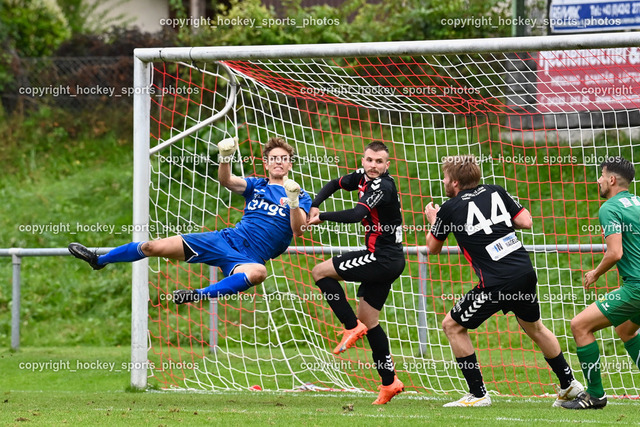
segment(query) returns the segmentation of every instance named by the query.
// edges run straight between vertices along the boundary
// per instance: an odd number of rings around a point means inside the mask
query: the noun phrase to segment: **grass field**
[[[603,411],[573,412],[550,408],[552,400],[495,396],[493,407],[467,410],[441,408],[443,403],[459,396],[406,393],[382,408],[370,406],[374,394],[223,391],[212,393],[159,392],[133,393],[127,391],[130,333],[130,266],[115,266],[97,274],[73,259],[40,258],[23,260],[22,349],[18,354],[0,349],[0,425],[49,424],[169,425],[178,423],[219,425],[259,423],[326,425],[346,424],[365,425],[402,424],[469,425],[529,423],[638,424],[635,414],[640,402],[614,401]],[[129,241],[128,233],[75,231],[78,224],[123,226],[131,223],[131,160],[130,129],[117,136],[118,127],[106,119],[76,118],[78,131],[66,131],[62,119],[43,110],[23,126],[12,121],[3,128],[13,142],[0,146],[0,166],[5,173],[0,188],[5,207],[0,212],[0,227],[3,231],[3,247],[65,247],[72,239],[94,246],[113,246]],[[562,168],[543,165],[524,168],[526,181],[509,182],[515,195],[527,200],[536,221],[537,235],[574,243],[601,243],[601,236],[579,234],[579,226],[594,223],[598,202],[594,199],[596,170],[577,167]],[[395,170],[401,177],[407,221],[421,225],[423,204],[433,193],[430,183],[440,187],[439,156],[450,151],[435,147],[420,158],[415,150],[398,149]],[[498,376],[526,383],[526,370],[510,371],[518,360],[538,370],[528,343],[519,343],[519,330],[505,327],[506,319],[500,319],[501,335],[492,330],[480,336],[495,354],[496,366],[504,364],[509,370],[497,369]],[[593,255],[551,256],[537,253],[533,256],[547,295],[570,291],[584,269],[593,265]],[[433,297],[427,303],[436,326],[452,301],[439,296],[453,292],[450,282],[463,283],[462,274],[469,276],[469,266],[457,257],[445,257],[432,260]],[[398,327],[415,323],[406,319],[417,285],[417,264],[408,267],[408,291],[384,315],[395,323],[389,332],[397,342],[416,342],[417,328]],[[568,338],[567,325],[583,301],[579,294],[578,303],[545,304],[544,319],[553,319],[555,331],[561,331],[563,345]],[[7,349],[10,333],[10,280],[0,282],[0,344]],[[295,265],[296,280],[308,284],[312,258],[301,265],[297,257],[285,257],[269,266],[277,277],[288,277],[285,270]],[[467,142],[467,129],[461,128],[423,136],[419,131],[394,136],[403,141],[428,140]],[[507,154],[565,155],[572,147],[508,147]],[[246,315],[237,323],[233,313],[226,324],[243,324],[243,328],[228,328],[227,341],[237,337],[242,329],[253,325]],[[580,149],[582,157],[608,152],[605,139]],[[73,233],[47,228],[46,232],[27,232],[21,226],[50,226],[70,223]],[[270,340],[271,329],[264,327],[265,316],[259,316],[255,339]],[[504,152],[498,136],[494,134],[483,147],[495,154]],[[275,324],[291,327],[282,310],[272,313]],[[0,276],[7,279],[12,274],[9,259],[0,264]],[[314,170],[306,172],[305,189],[318,177],[328,179]],[[264,373],[273,359],[262,355],[259,372]],[[352,153],[354,141],[342,141],[341,152]],[[626,357],[619,341],[602,349],[608,355],[616,347]],[[624,142],[620,153],[633,157],[632,144]],[[329,312],[327,304],[317,304],[318,319]],[[337,243],[356,241],[356,236],[337,236]],[[411,244],[422,244],[425,236],[420,233]],[[496,176],[505,174],[504,166],[497,164]],[[174,342],[185,343],[189,338],[175,335]],[[442,340],[445,356],[449,361],[448,344]],[[429,334],[443,337],[437,326]],[[419,376],[439,379],[420,370]],[[267,373],[281,381],[284,374]],[[442,372],[443,379],[456,374]],[[265,286],[277,287],[271,279]],[[296,336],[287,330],[283,337]],[[427,184],[417,182],[420,175]],[[237,198],[232,205],[242,206]],[[325,123],[320,128],[333,128]]]
[[[636,415],[640,402],[613,399],[603,411],[570,411],[551,407],[553,399],[528,399],[494,395],[492,408],[442,408],[442,404],[458,396],[405,393],[383,407],[373,406],[374,393],[307,392],[303,393],[234,391],[198,392],[128,391],[129,372],[120,368],[129,361],[129,347],[28,347],[16,352],[0,350],[0,371],[2,375],[0,394],[0,425],[7,425],[79,425],[178,425],[246,425],[253,423],[268,425],[303,425],[331,426],[349,424],[354,426],[403,425],[463,425],[467,426],[545,424],[616,425],[639,425],[640,421]]]

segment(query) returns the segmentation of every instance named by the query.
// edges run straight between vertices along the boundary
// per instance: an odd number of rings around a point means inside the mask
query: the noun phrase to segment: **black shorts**
[[[518,318],[528,322],[534,322],[540,319],[540,308],[537,297],[537,274],[533,271],[505,284],[484,288],[475,287],[456,303],[450,313],[452,318],[459,324],[468,329],[475,329],[490,317],[499,311],[505,313],[512,311]]]
[[[347,281],[360,282],[357,296],[362,298],[375,309],[381,310],[388,296],[392,284],[403,272],[405,265],[405,260],[403,251],[371,252],[367,250],[360,250],[338,255],[331,260],[336,271],[341,278]]]

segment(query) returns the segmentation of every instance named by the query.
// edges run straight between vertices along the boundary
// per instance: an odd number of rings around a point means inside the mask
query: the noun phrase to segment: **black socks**
[[[341,285],[336,279],[326,277],[316,282],[316,285],[322,292],[329,305],[341,323],[344,324],[346,329],[354,329],[357,325],[357,318],[353,310],[347,301],[345,293]]]
[[[484,396],[487,392],[483,380],[479,364],[475,352],[468,356],[456,359],[458,366],[461,370],[469,387],[470,393],[479,398]]]
[[[386,386],[393,383],[395,376],[394,364],[391,358],[388,339],[382,327],[379,325],[367,331],[367,338],[372,351],[373,359],[377,370],[382,380],[382,384]]]
[[[555,374],[558,378],[562,389],[566,389],[571,383],[574,379],[574,377],[571,369],[567,363],[561,350],[559,355],[554,358],[550,359],[545,357],[545,359]]]

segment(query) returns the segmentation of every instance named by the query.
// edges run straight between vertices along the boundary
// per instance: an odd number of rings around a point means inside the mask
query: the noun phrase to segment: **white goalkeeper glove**
[[[238,137],[233,137],[231,138],[227,138],[223,140],[218,143],[219,155],[218,159],[220,163],[229,163],[231,162],[236,151],[238,147]]]
[[[298,208],[299,206],[299,196],[301,191],[301,187],[294,180],[288,179],[284,182],[284,186],[287,196],[287,203],[291,209]]]

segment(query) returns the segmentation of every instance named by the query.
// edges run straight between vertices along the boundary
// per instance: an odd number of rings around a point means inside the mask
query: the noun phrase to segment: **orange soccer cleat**
[[[359,320],[357,320],[357,326],[352,329],[345,329],[337,334],[343,334],[343,338],[333,352],[336,355],[345,351],[352,346],[361,338],[367,333],[367,327]]]
[[[391,400],[394,396],[404,391],[404,384],[395,375],[393,383],[387,386],[378,386],[380,391],[378,397],[372,404],[375,405],[380,405],[385,404]]]

